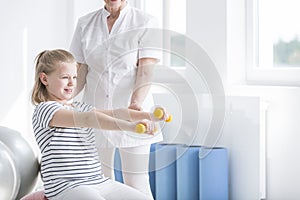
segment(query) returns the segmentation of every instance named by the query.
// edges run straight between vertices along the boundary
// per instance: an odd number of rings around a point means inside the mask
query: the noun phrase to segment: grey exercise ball
[[[20,185],[18,193],[16,199],[20,199],[23,196],[32,191],[36,183],[38,175],[39,169],[39,165],[37,157],[30,145],[28,143],[21,135],[18,131],[3,127],[0,126],[0,140],[9,148],[12,153],[13,158],[17,171],[19,171],[20,181]]]
[[[12,153],[6,145],[0,141],[0,178],[0,199],[3,200],[12,200],[16,199],[20,185],[20,177],[18,172],[15,166],[15,163],[13,159],[13,155]]]

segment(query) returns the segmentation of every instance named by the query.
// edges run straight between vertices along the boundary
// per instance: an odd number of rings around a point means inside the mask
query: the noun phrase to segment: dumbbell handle
[[[164,113],[162,109],[160,108],[156,108],[153,113],[153,114],[155,118],[160,119],[162,118]],[[144,133],[146,132],[146,128],[144,124],[137,124],[136,127],[136,132],[139,133]],[[172,121],[172,115],[169,115],[167,119],[164,121],[168,122]]]
[[[141,124],[137,124],[136,127],[135,131],[140,134],[147,132],[146,131],[146,126],[145,125],[140,123]],[[157,130],[157,128],[156,125],[153,132],[156,132]]]

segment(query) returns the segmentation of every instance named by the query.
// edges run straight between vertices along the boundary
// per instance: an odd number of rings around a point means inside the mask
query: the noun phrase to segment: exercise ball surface
[[[39,165],[37,157],[31,147],[18,131],[3,127],[0,126],[0,139],[9,149],[12,153],[12,156],[15,163],[16,168],[19,173],[20,181],[20,185],[18,193],[16,199],[20,199],[23,196],[31,192],[35,185],[37,180],[39,169]]]
[[[19,174],[15,166],[15,163],[12,157],[12,153],[9,149],[4,143],[0,141],[0,178],[0,200],[15,200],[19,190],[20,184]]]

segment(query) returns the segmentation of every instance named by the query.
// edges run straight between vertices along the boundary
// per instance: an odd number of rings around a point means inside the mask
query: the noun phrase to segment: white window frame
[[[300,68],[284,68],[286,69],[278,68],[267,68],[259,67],[256,62],[257,54],[258,27],[257,26],[258,18],[257,9],[256,11],[258,0],[247,0],[246,3],[246,71],[245,69],[246,75],[246,80],[248,84],[270,85],[285,86],[300,86]]]

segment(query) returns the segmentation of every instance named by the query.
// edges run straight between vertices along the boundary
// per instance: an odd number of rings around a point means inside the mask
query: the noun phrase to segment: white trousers
[[[125,184],[134,188],[149,196],[152,200],[153,198],[150,187],[149,172],[149,168],[150,144],[146,145],[134,147],[119,148],[119,151],[122,164],[122,171],[124,184]],[[106,177],[110,177],[114,181],[114,162],[115,148],[98,148],[99,155],[102,166],[102,171]]]
[[[68,190],[57,196],[53,198],[48,199],[50,200],[151,200],[151,198],[150,197],[131,187],[125,185],[116,181],[111,180],[107,180],[107,181],[98,185],[84,185],[73,188]]]

